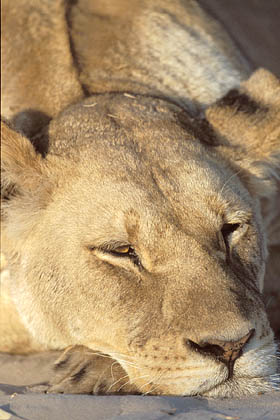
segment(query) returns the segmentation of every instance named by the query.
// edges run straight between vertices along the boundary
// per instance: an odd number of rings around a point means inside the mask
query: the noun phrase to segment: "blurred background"
[[[280,78],[280,0],[198,0],[201,6],[210,13],[223,24],[245,56],[249,59],[254,68],[261,67],[265,67]]]

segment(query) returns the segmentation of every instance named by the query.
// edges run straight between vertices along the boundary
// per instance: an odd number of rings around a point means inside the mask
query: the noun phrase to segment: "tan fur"
[[[67,349],[58,362],[50,391],[71,392],[133,392],[161,394],[220,396],[237,396],[271,390],[277,383],[274,335],[268,321],[262,294],[269,244],[274,272],[267,269],[269,292],[279,299],[277,251],[280,243],[277,185],[280,156],[280,82],[266,70],[258,70],[245,82],[249,70],[225,32],[192,1],[80,1],[75,5],[53,0],[46,6],[35,0],[25,0],[18,14],[15,2],[6,3],[6,61],[3,68],[4,116],[13,120],[13,126],[2,123],[2,186],[3,248],[11,275],[4,274],[1,287],[0,351],[27,352],[43,349]],[[192,343],[237,342],[253,329],[254,333],[235,362],[233,376],[228,380],[228,367],[214,356],[196,351]],[[21,39],[10,36],[13,18],[22,26]],[[39,21],[35,28],[25,23],[31,5]],[[20,65],[26,57],[24,48],[16,52],[16,47],[27,43],[30,47],[28,69]],[[115,255],[114,250],[127,245],[132,250],[129,256]],[[221,232],[229,224],[238,226],[226,239]],[[37,47],[41,52],[38,60],[33,52]],[[276,316],[273,325],[279,329]],[[88,96],[81,101],[82,92]]]
[[[4,28],[2,35],[2,57],[4,64],[2,78],[2,112],[7,118],[11,118],[22,110],[41,112],[50,117],[55,115],[68,104],[81,98],[82,90],[77,77],[77,72],[73,65],[73,59],[70,52],[65,15],[65,2],[61,0],[42,2],[35,0],[12,2],[6,0],[2,1],[2,24]]]

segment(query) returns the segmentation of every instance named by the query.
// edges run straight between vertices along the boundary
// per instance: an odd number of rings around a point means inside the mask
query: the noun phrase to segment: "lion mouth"
[[[239,364],[231,376],[201,393],[200,395],[211,397],[240,397],[248,395],[259,394],[273,391],[274,390],[280,390],[280,366],[279,351],[274,354],[270,353],[271,349],[270,345],[265,345],[254,354],[254,356],[246,355],[242,358],[240,360]],[[277,367],[277,360],[278,362],[278,370]]]
[[[170,395],[193,396],[198,396],[216,398],[226,398],[231,397],[238,398],[256,394],[261,394],[273,391],[280,390],[280,374],[277,373],[266,376],[253,377],[243,376],[238,376],[234,375],[229,378],[223,379],[218,383],[213,384],[210,378],[202,382],[197,388],[186,392],[184,389],[187,383],[181,379],[176,386],[174,382],[168,385],[152,384],[151,389],[144,394],[157,395]]]
[[[241,357],[239,364],[230,373],[229,369],[221,365],[204,373],[204,378],[202,378],[202,370],[198,376],[189,372],[183,372],[179,375],[173,376],[161,377],[159,381],[151,381],[148,386],[140,385],[138,390],[142,393],[152,395],[170,395],[193,396],[199,396],[215,398],[225,398],[229,397],[238,398],[246,396],[260,394],[280,389],[280,372],[277,374],[274,362],[278,356],[271,354],[267,355],[268,348],[249,355]]]

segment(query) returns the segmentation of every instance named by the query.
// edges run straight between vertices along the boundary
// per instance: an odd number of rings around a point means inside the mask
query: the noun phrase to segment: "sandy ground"
[[[51,364],[56,358],[58,353],[43,353],[31,356],[20,356],[2,355],[0,359],[0,372],[1,377],[0,394],[0,419],[45,420],[82,420],[122,419],[141,420],[174,418],[179,419],[209,419],[213,420],[224,419],[232,420],[237,419],[249,419],[280,420],[280,392],[276,392],[244,399],[234,400],[223,399],[219,400],[198,398],[131,396],[103,396],[42,394],[31,390],[28,385],[34,384],[48,380]]]
[[[0,355],[0,375],[2,384],[0,384],[0,420],[10,419],[33,420],[126,420],[160,420],[172,418],[180,420],[186,419],[203,420],[237,420],[241,419],[264,420],[280,420],[280,391],[237,400],[192,398],[184,397],[117,396],[64,395],[50,394],[43,394],[31,390],[28,385],[35,384],[48,380],[51,364],[56,358],[58,353],[43,353],[31,356],[22,356]]]
[[[213,400],[198,398],[164,397],[120,396],[54,395],[44,394],[33,391],[27,386],[49,380],[51,362],[57,357],[53,352],[25,357],[21,356],[0,355],[0,420],[16,419],[27,420],[93,420],[112,419],[150,420],[174,418],[179,419],[192,419],[231,420],[245,419],[280,420],[280,391],[237,400]],[[203,5],[217,17],[221,20],[255,67],[264,66],[280,77],[280,49],[279,45],[280,31],[280,0],[200,0]]]

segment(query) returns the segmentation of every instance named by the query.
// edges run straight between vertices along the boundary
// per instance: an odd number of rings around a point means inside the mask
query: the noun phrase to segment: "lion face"
[[[149,98],[135,100],[131,105],[128,98],[110,97],[110,110],[107,95],[99,97],[94,107],[87,106],[92,99],[69,108],[51,123],[49,130],[50,153],[44,160],[37,155],[28,141],[7,127],[3,128],[5,189],[11,193],[4,207],[4,240],[10,262],[13,285],[12,294],[22,320],[35,338],[50,348],[62,348],[74,344],[80,344],[109,355],[118,361],[141,392],[181,395],[235,396],[264,391],[273,387],[276,369],[275,346],[261,295],[266,257],[266,241],[259,199],[265,188],[259,174],[265,172],[265,165],[255,168],[248,157],[242,160],[241,152],[223,144],[209,146],[186,118],[183,122],[177,108]]]

